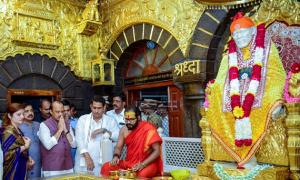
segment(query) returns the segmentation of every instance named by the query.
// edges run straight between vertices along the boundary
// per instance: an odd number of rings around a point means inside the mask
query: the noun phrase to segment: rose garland
[[[232,39],[229,43],[229,70],[230,92],[231,104],[232,112],[236,120],[235,123],[235,145],[240,147],[244,144],[249,147],[252,143],[252,132],[250,118],[249,118],[252,106],[260,83],[262,66],[263,55],[264,51],[264,47],[265,29],[264,24],[260,24],[262,25],[257,26],[257,35],[255,40],[255,44],[254,63],[252,69],[252,73],[250,82],[243,104],[241,104],[240,83],[238,78],[239,76],[237,49],[235,42]]]

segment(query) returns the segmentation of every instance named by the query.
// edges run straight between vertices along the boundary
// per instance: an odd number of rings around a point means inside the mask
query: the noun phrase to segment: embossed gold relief
[[[100,17],[98,7],[99,3],[97,2],[100,0],[90,0],[86,5],[86,7],[82,13],[82,16],[83,20],[96,21],[100,21]]]
[[[288,152],[286,146],[287,148],[287,131],[284,124],[284,119],[273,121],[272,121],[265,137],[261,145],[261,146],[256,154],[257,161],[260,162],[274,164],[279,165],[288,166]]]
[[[35,17],[17,12],[15,17],[16,21],[16,27],[14,31],[13,32],[13,41],[18,45],[37,47],[39,48],[54,49],[58,48],[60,46],[56,43],[57,41],[57,37],[56,33],[57,31],[54,25],[56,20],[52,19],[46,19],[42,17]]]
[[[103,14],[103,33],[102,42],[108,50],[111,45],[123,30],[132,25],[143,22],[150,23],[158,26],[168,31],[176,38],[183,53],[186,54],[190,39],[201,14],[204,10],[204,6],[199,5],[192,0],[163,0],[165,1],[157,0],[122,0],[124,1],[116,0],[107,0],[102,3],[103,11],[101,14]]]
[[[15,1],[13,12],[13,32],[12,30],[13,36],[13,41],[18,45],[33,47],[49,49],[55,49],[59,47],[57,43],[58,33],[58,27],[54,25],[57,24],[55,17],[52,10],[50,8],[48,3],[45,9],[37,3],[27,2],[27,3],[20,1]]]
[[[78,36],[78,48],[80,49],[79,66],[81,68],[81,72],[84,77],[88,77],[92,78],[91,69],[91,64],[92,60],[96,59],[97,55],[99,55],[99,33],[97,33],[91,36],[82,35]]]
[[[91,0],[86,4],[86,8],[83,10],[82,15],[82,21],[79,23],[77,28],[79,33],[82,34],[87,35],[91,35],[97,32],[101,24],[100,20],[100,16],[98,8],[99,2],[98,4],[98,0]]]
[[[291,25],[292,24],[300,24],[300,2],[299,2],[292,0],[264,0],[261,4],[258,10],[255,14],[253,18],[256,22],[256,23],[265,22],[269,24],[275,20],[276,19],[277,20],[284,21]]]
[[[81,14],[85,7],[87,1],[81,0],[74,1],[72,0],[50,0],[52,1],[42,0],[38,1],[34,0],[13,0],[9,1],[5,0],[0,0],[0,29],[1,33],[0,38],[0,59],[3,60],[9,56],[15,56],[16,54],[33,53],[45,54],[51,57],[55,57],[58,61],[63,61],[64,65],[69,66],[72,71],[78,76],[85,78],[91,78],[90,67],[85,67],[84,65],[86,61],[92,60],[95,56],[98,49],[98,35],[86,41],[92,43],[96,42],[96,47],[94,44],[88,45],[81,47],[80,35],[76,32],[76,26],[81,20]]]

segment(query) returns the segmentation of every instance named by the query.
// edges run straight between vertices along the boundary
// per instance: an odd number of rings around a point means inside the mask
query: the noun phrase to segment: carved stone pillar
[[[184,137],[201,137],[201,131],[199,126],[200,114],[200,108],[203,103],[205,98],[204,87],[204,82],[206,78],[206,73],[202,73],[206,71],[206,61],[196,60],[186,60],[185,62],[179,63],[175,65],[173,80],[177,83],[181,84],[183,90],[184,112]]]

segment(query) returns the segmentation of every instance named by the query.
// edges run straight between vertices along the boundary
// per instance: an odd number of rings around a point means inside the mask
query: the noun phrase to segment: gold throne
[[[264,163],[271,164],[273,167],[262,171],[255,177],[256,180],[261,179],[271,180],[272,179],[300,179],[300,103],[285,103],[287,111],[287,116],[280,119],[270,121],[268,129],[264,138],[255,154],[258,163]],[[201,141],[203,150],[205,157],[205,161],[197,166],[197,174],[192,179],[219,179],[214,171],[213,166],[216,162],[236,162],[227,153],[217,140],[213,137],[207,117],[205,109],[201,108],[200,112],[202,117],[199,123],[202,131],[202,139]],[[284,7],[276,6],[281,2],[288,2],[276,0],[274,1],[265,1],[261,3],[261,7],[256,14],[254,18],[257,22],[269,22],[266,24],[270,24],[275,21],[275,19],[287,22],[287,24],[299,24],[299,20],[291,13],[298,10],[300,4],[295,2],[289,3],[285,3]],[[236,168],[225,168],[226,173],[233,176],[241,176],[250,172],[246,169],[240,171]],[[270,12],[270,9],[276,9],[277,14]],[[272,110],[271,108],[268,113],[271,114]],[[291,12],[289,16],[287,12]]]
[[[288,117],[271,122],[270,127],[265,138],[256,154],[255,155],[258,162],[272,164],[273,167],[261,172],[255,179],[292,179],[299,179],[300,175],[300,103],[295,103],[286,105],[288,112]],[[197,170],[198,178],[205,177],[213,179],[219,179],[214,172],[213,167],[214,162],[219,161],[235,162],[224,150],[212,135],[206,117],[204,109],[201,109],[202,118],[199,124],[202,129],[202,146],[205,157],[205,162],[198,165]],[[224,170],[231,175],[243,175],[248,173],[248,170],[238,170],[234,168]]]
[[[253,150],[258,163],[273,165],[272,167],[261,171],[254,179],[300,179],[300,105],[299,101],[290,101],[293,102],[299,102],[297,103],[286,103],[278,101],[265,109],[268,118],[273,119],[270,120],[264,137],[260,143],[257,151]],[[208,115],[204,108],[200,110],[202,118],[199,124],[202,130],[202,146],[205,157],[205,161],[197,167],[198,172],[198,177],[207,177],[211,179],[219,179],[216,174],[213,166],[217,162],[236,162],[226,151],[220,143],[220,140],[215,138],[211,130],[212,125],[208,123],[221,117],[215,112]],[[229,167],[224,168],[225,173],[231,176],[246,176],[251,170],[247,169],[239,170],[235,167],[229,168]],[[298,92],[294,97],[300,97],[298,88],[300,84],[299,69],[296,76],[295,74],[295,81],[288,81],[288,85],[285,87],[291,87]],[[280,103],[283,103],[286,108],[287,116],[282,116],[278,118],[273,118],[273,113]],[[274,82],[271,83],[274,85],[268,85],[270,89],[275,89]],[[219,100],[214,98],[221,94],[214,94],[212,101],[213,100]],[[272,61],[272,66],[277,67],[273,60]],[[219,105],[216,102],[212,108]],[[222,69],[218,72],[222,75]],[[213,86],[211,88],[218,88],[218,86]],[[209,117],[214,119],[206,119]],[[218,122],[223,123],[219,119]],[[218,79],[219,73],[218,75],[216,79]],[[272,91],[272,96],[274,96]]]

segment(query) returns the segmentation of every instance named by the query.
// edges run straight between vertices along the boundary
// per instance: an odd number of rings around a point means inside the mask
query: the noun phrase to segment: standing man
[[[148,122],[152,124],[157,128],[162,128],[162,118],[156,113],[157,107],[157,103],[153,100],[149,100],[151,101],[144,101],[147,102],[144,106],[144,110],[146,115],[148,115],[147,120]]]
[[[125,124],[124,118],[124,114],[125,108],[124,109],[126,102],[126,97],[124,93],[123,92],[121,93],[117,93],[113,95],[113,110],[108,111],[107,114],[109,116],[116,120],[118,123],[119,128],[122,128]]]
[[[70,125],[74,133],[75,136],[76,134],[76,132],[75,132],[78,120],[77,116],[76,118],[75,116],[77,112],[75,105],[71,103],[70,106],[70,115],[69,122],[70,120]],[[77,147],[73,148],[72,146],[71,150],[71,154],[73,161],[74,166],[75,164],[75,158]]]
[[[40,123],[44,121],[50,117],[51,116],[50,111],[50,106],[51,104],[49,100],[47,99],[42,99],[40,100],[39,109],[39,114],[38,112],[34,120],[35,121],[36,121]]]
[[[70,129],[70,133],[72,133],[72,137],[74,137],[75,139],[74,130],[71,124],[71,106],[69,101],[65,100],[62,101],[64,111],[63,115],[65,120],[67,124],[69,124],[71,131]],[[73,165],[75,164],[75,157],[76,147],[71,147],[71,151],[70,151],[72,159]]]
[[[36,178],[40,178],[41,176],[41,168],[40,143],[39,138],[37,134],[39,130],[40,124],[41,123],[33,121],[34,117],[34,113],[32,105],[28,104],[25,104],[24,114],[24,119],[23,123],[19,127],[25,136],[31,139],[31,143],[29,149],[29,155],[35,162],[34,166],[33,167],[28,173],[28,178],[31,179]]]
[[[75,148],[75,140],[73,136],[72,130],[69,125],[65,120],[63,115],[64,113],[63,104],[57,100],[52,103],[51,113],[51,117],[46,120],[40,124],[40,129],[38,134],[41,142],[42,167],[44,177],[48,177],[52,176],[65,174],[69,173],[73,173],[73,165],[71,156],[70,152],[71,146]]]
[[[117,144],[114,151],[113,160],[104,164],[101,170],[101,174],[105,176],[109,176],[109,172],[114,170],[125,169],[131,169],[137,172],[137,177],[147,178],[151,178],[162,174],[162,161],[160,157],[160,152],[162,140],[158,133],[156,129],[153,125],[149,123],[144,121],[140,121],[140,113],[137,108],[133,106],[134,107],[127,107],[125,111],[125,118],[126,126],[122,127],[118,140]],[[120,160],[121,152],[123,148],[124,144],[126,144],[127,149],[126,160]]]
[[[105,110],[105,99],[100,96],[94,96],[90,104],[90,106],[92,113],[81,116],[78,120],[78,123],[76,129],[76,141],[78,149],[77,150],[75,160],[75,172],[89,172],[97,176],[102,165],[102,149],[108,147],[101,147],[101,143],[104,133],[108,133],[110,137],[113,141],[116,141],[118,137],[119,131],[118,125],[116,121],[110,117],[104,114]]]
[[[157,114],[161,116],[162,122],[163,134],[165,137],[169,137],[169,122],[168,115],[167,106],[162,103],[163,104],[159,104],[158,107]]]
[[[77,110],[76,111],[76,107],[75,105],[71,103],[70,106],[70,124],[73,130],[74,134],[76,133],[75,130],[77,125],[78,119],[76,116]]]

